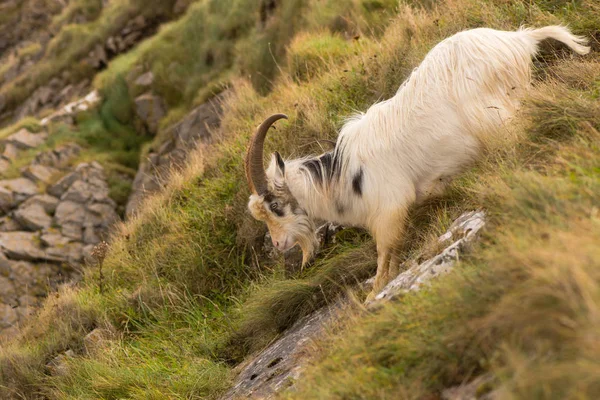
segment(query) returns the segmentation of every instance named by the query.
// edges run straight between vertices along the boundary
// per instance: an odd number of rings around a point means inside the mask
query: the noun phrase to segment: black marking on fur
[[[352,182],[352,186],[354,193],[360,197],[362,194],[363,176],[363,172],[362,168],[360,168],[358,173],[353,177]]]
[[[278,152],[275,152],[276,160],[278,166],[281,171],[284,172],[285,170],[285,164],[281,156]]]

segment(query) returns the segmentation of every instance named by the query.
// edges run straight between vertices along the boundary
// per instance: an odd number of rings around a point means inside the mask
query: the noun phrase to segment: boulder
[[[11,327],[17,323],[19,318],[16,310],[9,304],[4,304],[0,303],[0,330],[6,329]]]
[[[73,143],[69,143],[64,145],[59,146],[54,149],[50,151],[42,152],[37,155],[31,164],[36,164],[43,165],[55,168],[65,168],[70,160],[71,159],[80,153],[81,149],[79,145]]]
[[[6,188],[0,186],[0,213],[6,213],[15,206],[15,199],[13,193],[13,191]]]
[[[152,85],[154,81],[154,74],[150,71],[143,74],[137,78],[134,82],[136,86],[147,87]]]
[[[3,152],[2,155],[3,158],[9,161],[13,161],[17,158],[19,154],[19,150],[15,145],[11,143],[7,143]]]
[[[65,246],[72,241],[71,239],[60,234],[60,232],[53,229],[46,229],[42,234],[40,238],[41,242],[44,246],[50,247],[54,247],[59,248]]]
[[[47,184],[51,182],[53,178],[59,171],[54,168],[47,166],[37,164],[33,164],[21,170],[23,176],[30,179],[35,182],[41,182]]]
[[[88,355],[92,355],[101,350],[105,347],[106,343],[110,340],[113,335],[109,330],[100,328],[96,328],[84,337],[83,341],[86,352]]]
[[[37,233],[17,231],[18,232],[0,232],[0,247],[9,258],[16,260],[27,260],[32,261],[44,259],[44,254],[40,247],[39,239]]]
[[[46,132],[41,132],[36,134],[31,132],[24,128],[22,128],[17,132],[9,136],[4,142],[7,144],[11,144],[20,149],[26,150],[27,149],[35,148],[39,146],[44,143],[48,136]]]
[[[83,225],[86,215],[86,210],[84,205],[71,201],[61,201],[58,205],[55,212],[55,221],[58,226],[61,226],[69,222],[78,224]]]
[[[47,190],[47,193],[55,197],[60,198],[69,188],[74,182],[81,178],[81,175],[77,172],[73,172],[66,175],[53,185],[49,186]]]
[[[0,232],[2,232],[19,231],[23,229],[23,228],[19,223],[12,218],[8,216],[7,216],[0,218]]]
[[[162,99],[159,97],[150,93],[142,95],[135,99],[136,113],[139,118],[146,126],[151,134],[156,134],[158,131],[159,122],[166,114],[166,107]]]
[[[65,193],[61,196],[61,200],[66,201],[70,201],[78,203],[85,203],[93,197],[95,187],[83,181],[79,180],[73,183]]]
[[[52,223],[52,218],[46,212],[44,208],[41,204],[34,203],[27,206],[21,206],[18,210],[14,212],[14,218],[21,225],[27,229],[33,231],[39,230],[50,227]]]
[[[72,242],[63,246],[57,247],[50,247],[45,250],[47,260],[70,263],[71,264],[76,264],[82,261],[83,255],[83,244],[78,242]]]
[[[38,193],[38,187],[34,182],[29,179],[25,178],[15,178],[17,179],[5,180],[0,180],[0,188],[13,192],[13,196],[18,195],[25,197],[29,197],[34,195]]]
[[[31,205],[38,204],[42,206],[46,213],[50,214],[54,213],[59,203],[58,199],[52,196],[45,194],[36,195],[26,200],[22,205],[22,207],[27,207]]]

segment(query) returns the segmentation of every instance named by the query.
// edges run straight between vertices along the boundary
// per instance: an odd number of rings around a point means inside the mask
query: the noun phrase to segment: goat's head
[[[299,244],[303,252],[303,264],[310,260],[315,250],[317,241],[314,223],[292,194],[286,182],[285,163],[279,153],[273,153],[269,167],[265,171],[263,163],[263,151],[264,141],[268,130],[274,122],[287,116],[280,114],[275,114],[264,121],[258,128],[249,145],[245,162],[247,180],[252,193],[249,202],[248,207],[254,218],[265,222],[269,230],[274,246],[281,251],[285,251]]]

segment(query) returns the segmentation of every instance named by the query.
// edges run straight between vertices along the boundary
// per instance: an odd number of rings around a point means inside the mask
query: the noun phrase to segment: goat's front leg
[[[390,216],[388,214],[388,219],[384,221],[380,221],[375,232],[375,237],[377,244],[378,261],[377,264],[377,271],[372,291],[367,299],[368,301],[372,299],[393,279],[398,275],[400,258],[398,253],[402,242],[405,226],[406,210],[398,210]]]

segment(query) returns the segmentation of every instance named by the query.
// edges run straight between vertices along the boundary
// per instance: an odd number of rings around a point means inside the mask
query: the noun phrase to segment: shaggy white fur
[[[373,105],[365,113],[352,117],[342,128],[333,153],[277,163],[275,155],[266,171],[270,197],[253,193],[248,206],[255,217],[267,222],[275,244],[283,251],[297,243],[301,244],[307,261],[315,249],[314,220],[323,220],[367,228],[375,236],[378,252],[378,269],[373,292],[380,290],[398,271],[398,260],[395,251],[402,239],[405,216],[410,205],[442,192],[448,181],[472,162],[480,153],[488,138],[499,133],[518,108],[520,99],[530,86],[532,58],[538,51],[538,43],[549,37],[564,43],[579,54],[586,54],[590,48],[583,46],[587,39],[572,34],[566,27],[549,26],[539,29],[525,29],[509,32],[483,28],[464,31],[444,40],[433,48],[391,99]],[[273,213],[273,203],[284,210]]]

